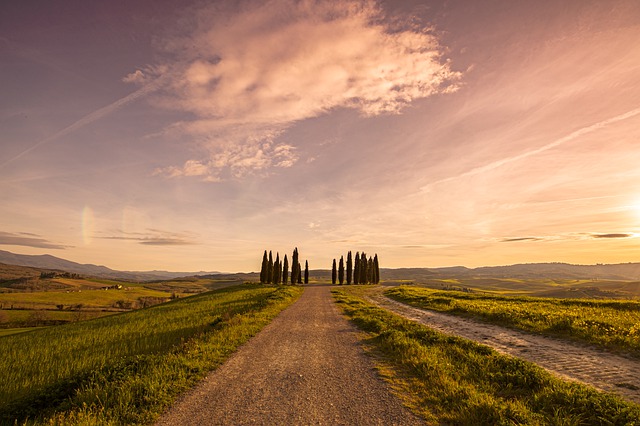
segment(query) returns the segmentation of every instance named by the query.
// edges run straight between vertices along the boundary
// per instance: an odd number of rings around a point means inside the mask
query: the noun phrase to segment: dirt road
[[[425,424],[412,414],[390,393],[387,385],[377,375],[370,360],[363,352],[358,341],[355,328],[342,316],[332,298],[329,286],[309,286],[298,301],[280,314],[276,319],[240,349],[224,364],[210,375],[197,387],[183,398],[159,421],[158,425],[329,425],[414,425]]]
[[[383,308],[443,332],[460,336],[492,347],[500,352],[530,361],[564,378],[578,381],[589,384],[599,389],[615,393],[632,402],[640,403],[640,361],[616,355],[587,346],[547,337],[525,333],[491,324],[483,323],[438,312],[418,309],[387,298],[380,293],[370,296],[369,300]]]

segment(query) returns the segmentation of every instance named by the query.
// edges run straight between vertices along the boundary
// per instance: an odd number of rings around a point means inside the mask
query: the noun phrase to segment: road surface
[[[403,425],[419,425],[424,423],[407,409],[390,393],[388,385],[378,377],[371,359],[364,354],[357,337],[357,331],[340,312],[330,293],[331,286],[308,286],[298,301],[284,311],[257,335],[244,345],[225,363],[211,374],[198,386],[176,403],[159,421],[158,425]]]

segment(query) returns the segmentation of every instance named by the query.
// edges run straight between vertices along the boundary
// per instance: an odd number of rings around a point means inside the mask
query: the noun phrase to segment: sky
[[[187,1],[153,0],[67,1],[24,0],[0,3],[0,249],[23,254],[50,254],[81,263],[95,263],[122,270],[257,271],[265,249],[289,255],[296,246],[312,268],[330,268],[332,259],[353,250],[379,255],[381,267],[489,266],[539,262],[617,263],[640,262],[640,3],[635,0],[588,1],[460,0],[345,0]]]

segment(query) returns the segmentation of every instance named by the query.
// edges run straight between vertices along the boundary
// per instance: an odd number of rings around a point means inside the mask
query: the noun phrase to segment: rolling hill
[[[70,261],[46,254],[44,255],[27,255],[17,254],[6,251],[0,250],[0,263],[11,265],[50,270],[59,270],[67,272],[96,277],[132,281],[142,281],[163,280],[196,275],[203,275],[220,274],[217,272],[180,272],[158,271],[117,271],[104,266],[91,264],[82,264]]]

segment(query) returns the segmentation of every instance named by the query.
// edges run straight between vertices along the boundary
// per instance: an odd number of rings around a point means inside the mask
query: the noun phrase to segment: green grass
[[[16,309],[20,308],[27,309],[55,309],[59,303],[67,307],[81,304],[86,308],[94,309],[111,308],[115,302],[122,300],[134,302],[138,300],[142,297],[154,297],[167,299],[172,295],[169,293],[145,288],[141,286],[132,286],[127,289],[117,290],[103,290],[97,289],[87,290],[59,291],[26,292],[4,293],[0,293],[0,303],[6,309],[12,306]]]
[[[463,339],[443,334],[374,306],[364,301],[359,295],[361,288],[333,289],[334,296],[348,317],[365,332],[365,344],[378,359],[381,371],[409,406],[424,417],[431,424],[482,425],[640,425],[640,406],[629,403],[613,395],[599,392],[587,386],[560,380],[531,363],[501,354],[485,346]]]
[[[18,328],[0,329],[0,337],[2,337],[20,333],[29,331],[37,329],[40,329],[40,327],[21,327],[23,328]]]
[[[193,283],[189,286],[170,292],[149,288],[137,283],[124,283],[112,281],[83,279],[58,279],[59,284],[63,282],[68,286],[64,289],[59,289],[43,291],[17,291],[0,293],[0,328],[11,328],[55,325],[89,319],[138,308],[169,300],[174,294],[178,297],[184,297],[186,293],[207,291],[198,283]],[[104,290],[100,287],[118,285],[124,286],[119,290],[114,289]]]
[[[617,299],[640,298],[640,283],[636,281],[616,280],[570,279],[530,278],[500,277],[476,277],[470,276],[460,277],[439,278],[435,277],[414,281],[417,285],[434,289],[451,291],[466,288],[481,292],[503,295],[566,298]],[[411,285],[415,283],[404,283]]]
[[[214,291],[132,312],[0,338],[0,369],[4,378],[0,382],[0,424],[87,424],[144,424],[152,422],[173,399],[222,362],[241,344],[254,335],[279,312],[295,300],[303,290],[298,287],[270,287],[255,285],[243,285]]]
[[[90,278],[56,278],[48,280],[39,280],[39,286],[36,290],[14,289],[0,289],[0,328],[11,328],[55,325],[98,317],[148,306],[166,301],[172,298],[179,298],[234,285],[241,285],[241,281],[193,278],[149,283],[136,283]],[[120,286],[120,289],[111,288],[106,291],[102,288]]]
[[[640,301],[624,300],[568,299],[517,297],[433,290],[417,287],[402,286],[388,290],[384,294],[394,299],[421,308],[431,309],[452,314],[469,316],[531,332],[576,340],[606,348],[627,352],[640,358]]]

